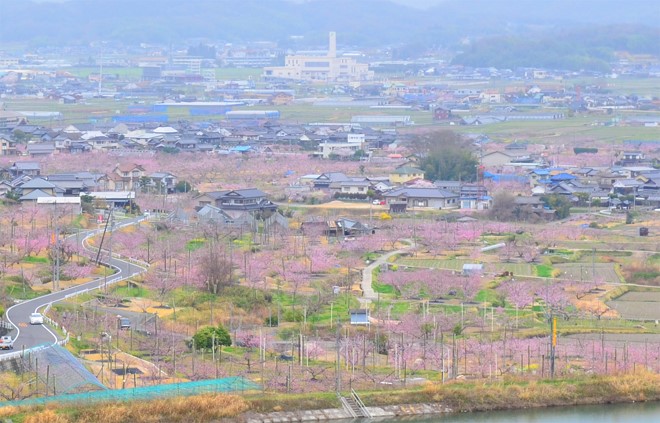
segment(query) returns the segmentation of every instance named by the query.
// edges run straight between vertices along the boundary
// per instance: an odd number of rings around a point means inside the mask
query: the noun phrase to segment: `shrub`
[[[279,323],[278,320],[278,315],[276,314],[274,314],[269,316],[264,319],[264,325],[268,327],[277,327]]]
[[[590,154],[594,154],[598,153],[598,148],[580,147],[575,147],[573,150],[576,155],[581,154],[587,153]]]
[[[175,187],[175,191],[180,193],[184,193],[191,192],[192,190],[192,185],[188,182],[183,180],[176,183]]]
[[[265,293],[262,291],[243,286],[231,286],[223,289],[221,293],[223,298],[227,299],[234,305],[239,308],[247,311],[251,311],[256,309],[265,307],[272,302],[272,295]]]
[[[201,349],[211,349],[214,345],[214,341],[216,346],[232,346],[231,338],[227,330],[222,326],[220,325],[217,327],[208,326],[201,329],[193,335],[192,339],[196,348]]]
[[[283,320],[287,322],[302,322],[304,318],[302,311],[298,310],[289,309],[284,312],[283,316]]]

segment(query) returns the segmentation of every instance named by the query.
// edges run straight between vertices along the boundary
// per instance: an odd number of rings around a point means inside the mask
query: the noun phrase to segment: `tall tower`
[[[328,57],[335,58],[336,56],[336,33],[334,32],[330,32],[329,35],[329,44]]]

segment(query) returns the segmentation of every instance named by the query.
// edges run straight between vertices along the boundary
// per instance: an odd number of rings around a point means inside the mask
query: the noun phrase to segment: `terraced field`
[[[623,318],[630,319],[649,320],[656,321],[660,320],[660,290],[653,292],[628,292],[615,300],[607,303],[610,307],[618,311]]]

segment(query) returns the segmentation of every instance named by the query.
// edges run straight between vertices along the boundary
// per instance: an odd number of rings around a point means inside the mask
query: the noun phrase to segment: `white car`
[[[9,350],[13,349],[13,341],[11,337],[12,336],[4,336],[0,337],[0,350]]]
[[[30,316],[30,324],[33,325],[39,325],[44,323],[44,318],[42,314],[40,313],[32,313]]]

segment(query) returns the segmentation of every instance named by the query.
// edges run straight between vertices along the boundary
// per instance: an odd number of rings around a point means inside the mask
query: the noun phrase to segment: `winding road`
[[[22,353],[22,351],[32,348],[57,344],[63,339],[46,322],[42,325],[30,325],[29,318],[31,313],[38,312],[54,303],[79,294],[113,284],[146,271],[146,264],[133,262],[120,258],[117,254],[101,262],[105,266],[114,268],[117,272],[107,277],[102,277],[89,282],[29,300],[23,301],[10,307],[6,312],[6,319],[15,328],[10,333],[14,339],[14,351],[3,351],[0,355],[0,360],[7,359]],[[97,249],[86,246],[86,240],[102,231],[98,229],[80,233],[85,236],[82,239],[82,247],[91,254],[96,254]],[[146,218],[140,217],[124,220],[114,225],[113,230],[140,223]]]

